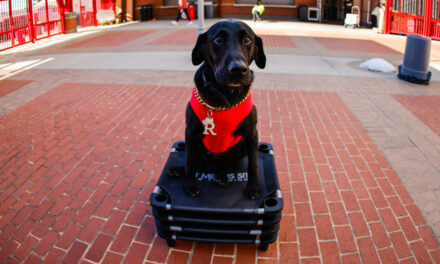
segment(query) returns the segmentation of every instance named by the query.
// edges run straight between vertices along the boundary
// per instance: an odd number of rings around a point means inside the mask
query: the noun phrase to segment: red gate
[[[97,26],[96,19],[96,14],[95,16],[96,10],[96,2],[92,0],[81,0],[80,21],[81,27]]]
[[[77,13],[79,17],[79,26],[83,28],[86,27],[95,26],[97,25],[96,16],[96,0],[72,0],[71,2],[69,1],[67,5],[72,5],[72,11]],[[71,7],[67,6],[68,10]]]
[[[409,34],[420,35],[436,39],[440,39],[440,9],[439,0],[387,0],[385,14],[385,33]]]
[[[62,33],[64,30],[64,17],[60,16],[65,12],[60,12],[62,8],[59,8],[56,0],[42,0],[33,6],[33,16],[34,20],[33,22],[35,29],[35,36],[36,40]]]
[[[16,46],[54,35],[59,34],[64,32],[64,17],[61,17],[63,13],[56,0],[41,0],[39,3],[31,0],[0,0],[0,51]]]

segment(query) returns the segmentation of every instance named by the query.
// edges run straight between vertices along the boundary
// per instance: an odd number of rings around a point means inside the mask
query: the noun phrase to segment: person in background
[[[352,12],[353,1],[351,0],[344,0],[344,17],[346,17],[346,13],[347,14]]]
[[[182,13],[185,13],[186,17],[188,21],[188,25],[191,25],[192,23],[190,16],[188,12],[188,9],[187,0],[178,0],[178,13],[176,19],[176,21],[172,21],[172,24],[177,25],[179,21],[182,17]]]
[[[381,5],[380,1],[377,6],[374,9],[371,14],[372,16],[372,26],[373,28],[378,27],[378,19],[381,6]]]
[[[380,0],[379,7],[379,13],[377,17],[377,29],[378,33],[383,33],[384,21],[384,16],[385,8],[384,1],[382,0]]]
[[[261,1],[262,0],[258,0],[256,6],[255,4],[253,8],[252,9],[253,21],[256,22],[256,20],[261,20],[261,16],[263,13],[265,8]]]

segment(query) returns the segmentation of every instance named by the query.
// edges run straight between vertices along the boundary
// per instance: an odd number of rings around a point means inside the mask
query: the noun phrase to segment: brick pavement
[[[0,91],[0,97],[2,97],[16,90],[21,88],[26,85],[30,83],[32,81],[16,80],[0,80],[0,85],[2,88]]]
[[[368,52],[383,53],[398,54],[398,52],[372,40],[360,40],[356,39],[338,38],[331,38],[315,37],[316,40],[323,45],[328,49],[333,50],[353,51],[360,52]]]
[[[120,46],[128,42],[135,40],[139,38],[144,37],[149,34],[153,33],[153,31],[118,31],[116,32],[108,32],[90,37],[91,38],[83,39],[73,44],[69,44],[64,46],[65,49],[70,48],[100,47],[98,48],[109,46]]]
[[[387,75],[371,78],[308,76],[280,74],[257,74],[254,87],[254,102],[258,107],[260,140],[273,143],[285,204],[279,239],[265,252],[258,252],[254,245],[232,245],[179,242],[172,250],[155,233],[148,197],[159,175],[172,142],[183,138],[183,112],[192,87],[192,73],[186,72],[119,70],[29,70],[11,77],[12,82],[32,81],[0,98],[0,104],[8,102],[8,107],[1,111],[0,126],[0,262],[29,263],[289,263],[440,263],[440,249],[437,237],[431,229],[437,230],[440,213],[429,205],[436,205],[435,189],[431,191],[429,185],[435,186],[439,173],[436,161],[439,157],[436,146],[440,146],[439,137],[426,119],[440,94],[436,81],[424,88],[392,79]],[[136,44],[169,35],[157,28],[155,33],[119,46],[119,51],[136,49]],[[424,171],[422,179],[413,171],[404,168],[406,164]],[[295,46],[295,52],[304,52],[301,42],[293,38]],[[405,160],[405,149],[419,157]],[[413,104],[423,104],[425,108],[410,109]],[[50,54],[54,50],[42,50],[40,54]],[[282,53],[287,49],[269,50]],[[139,30],[137,25],[129,30]],[[87,47],[76,52],[86,52]],[[409,124],[417,129],[408,129]]]
[[[400,102],[406,107],[429,127],[438,135],[440,136],[440,96],[412,96],[394,95],[393,97]]]

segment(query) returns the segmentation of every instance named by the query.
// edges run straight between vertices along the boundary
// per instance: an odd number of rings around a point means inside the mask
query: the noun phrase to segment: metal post
[[[430,37],[431,33],[431,29],[432,11],[432,0],[425,0],[425,10],[423,35],[426,37]]]
[[[29,34],[31,42],[34,43],[35,41],[35,30],[33,22],[34,18],[33,17],[33,7],[32,0],[29,0],[28,3],[29,7],[28,12],[29,22],[30,30],[30,34]]]
[[[370,0],[368,0],[367,7],[367,18],[366,20],[368,24],[369,24],[373,23],[370,21],[370,11],[371,5]]]
[[[16,46],[15,45],[15,40],[14,25],[13,21],[12,4],[12,0],[8,0],[9,4],[9,21],[10,25],[11,39],[12,47]]]
[[[197,10],[198,16],[198,22],[197,35],[199,35],[203,33],[205,29],[204,20],[204,0],[198,0],[198,7],[197,5],[198,12]]]
[[[322,1],[320,0],[317,1],[318,13],[318,21],[321,22],[322,18]]]
[[[384,19],[385,20],[384,31],[385,34],[390,34],[391,26],[391,16],[392,0],[386,0],[384,16],[385,16]]]
[[[98,25],[97,16],[97,12],[96,1],[98,0],[92,0],[93,2],[92,1],[93,5],[93,18],[94,26],[97,26]]]
[[[60,14],[61,29],[61,33],[64,34],[65,34],[65,6],[62,0],[57,0],[59,14]]]
[[[48,0],[45,0],[46,16],[46,23],[47,33],[48,35],[46,36],[50,36],[50,24],[49,19],[48,4]]]

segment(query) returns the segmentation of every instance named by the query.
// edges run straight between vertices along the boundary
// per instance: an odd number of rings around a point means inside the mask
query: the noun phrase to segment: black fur
[[[230,106],[239,102],[246,96],[253,80],[253,73],[248,66],[254,61],[259,68],[264,68],[266,63],[262,40],[244,23],[232,20],[217,22],[206,32],[200,35],[192,52],[192,61],[194,65],[202,64],[196,73],[194,78],[196,86],[203,98],[212,106]],[[245,194],[249,199],[258,198],[261,188],[258,178],[258,133],[256,128],[257,120],[257,113],[255,105],[250,114],[241,122],[236,130],[234,135],[241,135],[243,140],[223,153],[217,154],[208,152],[202,142],[204,127],[188,103],[186,111],[186,128],[185,137],[186,161],[185,174],[187,179],[185,188],[186,192],[192,196],[196,196],[200,193],[195,177],[196,170],[203,161],[209,158],[215,160],[217,175],[220,176],[219,182],[222,186],[227,184],[226,174],[222,170],[226,165],[241,156],[247,154],[249,159],[248,178]]]

